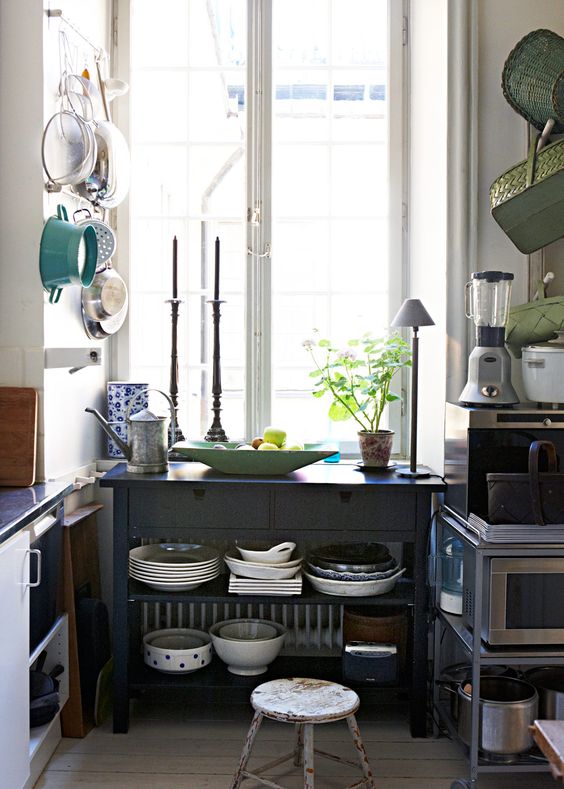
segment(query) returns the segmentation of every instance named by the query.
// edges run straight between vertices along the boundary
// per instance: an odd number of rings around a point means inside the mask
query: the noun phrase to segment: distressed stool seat
[[[251,695],[251,703],[255,711],[241,756],[239,765],[230,785],[230,789],[238,789],[245,778],[252,778],[271,788],[284,789],[280,784],[264,778],[260,774],[292,758],[295,765],[300,765],[303,761],[304,789],[314,789],[314,754],[342,763],[358,767],[363,771],[363,779],[348,786],[347,789],[364,786],[375,789],[373,776],[354,715],[360,704],[357,694],[352,690],[337,683],[307,678],[290,678],[270,681],[258,686]],[[256,735],[264,717],[296,725],[296,742],[292,751],[251,772],[246,769]],[[346,719],[357,752],[358,762],[352,762],[314,748],[313,726],[329,722]]]

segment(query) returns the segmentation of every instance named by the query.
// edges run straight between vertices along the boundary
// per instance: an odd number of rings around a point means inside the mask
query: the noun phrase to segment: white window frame
[[[271,287],[270,250],[272,225],[269,202],[265,198],[271,178],[271,158],[254,156],[258,146],[270,141],[272,128],[272,65],[267,50],[272,28],[272,11],[268,0],[247,0],[250,21],[247,49],[247,172],[250,191],[247,197],[247,259],[245,309],[246,315],[245,425],[246,435],[258,435],[264,425],[270,423],[271,403]],[[388,81],[389,207],[389,271],[401,266],[401,276],[390,276],[388,298],[390,317],[409,291],[408,228],[408,157],[409,55],[408,38],[409,0],[388,0]],[[130,0],[112,0],[112,58],[115,73],[126,79],[129,74],[130,52]],[[127,320],[122,330],[110,340],[110,378],[127,380],[129,376],[131,339]],[[400,439],[394,455],[407,456],[408,440],[408,378],[404,370],[402,380],[402,404],[390,406],[390,427]],[[129,201],[125,200],[116,211],[115,223],[119,229],[118,259],[120,274],[129,282]],[[116,103],[115,119],[128,140],[130,135],[128,102]],[[341,442],[341,455],[357,454],[356,442]],[[262,74],[262,91],[254,90]]]

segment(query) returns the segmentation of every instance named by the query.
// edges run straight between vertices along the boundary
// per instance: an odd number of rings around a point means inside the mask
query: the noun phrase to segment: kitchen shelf
[[[354,688],[363,703],[369,703],[397,700],[399,694],[407,694],[405,686],[356,686],[343,678],[341,656],[314,655],[305,657],[292,654],[279,656],[262,675],[244,676],[232,674],[224,663],[215,655],[211,664],[200,670],[186,674],[168,674],[154,670],[146,665],[140,656],[130,661],[129,674],[129,685],[132,691],[153,692],[159,694],[188,692],[191,700],[211,703],[224,701],[227,693],[231,702],[236,703],[248,704],[251,691],[260,684],[280,677],[297,676],[313,676],[319,679],[341,683]]]
[[[131,579],[129,581],[129,602],[150,602],[203,603],[212,601],[216,603],[253,603],[297,605],[344,605],[349,606],[412,605],[414,598],[414,583],[410,580],[399,579],[393,590],[383,595],[364,597],[357,597],[328,595],[318,592],[304,579],[302,593],[298,595],[271,595],[265,594],[241,595],[228,592],[229,575],[222,575],[194,589],[182,592],[167,592],[154,590],[142,583]]]
[[[114,687],[113,732],[127,732],[129,721],[129,692],[147,690],[142,675],[136,688],[132,684],[140,675],[132,668],[138,659],[138,637],[149,622],[202,620],[210,623],[223,609],[269,608],[272,613],[291,609],[290,619],[306,634],[309,655],[313,654],[325,627],[336,652],[340,652],[340,617],[345,605],[366,610],[395,604],[408,612],[408,663],[402,687],[409,691],[409,723],[412,736],[427,736],[427,661],[428,599],[426,583],[427,535],[432,509],[432,494],[443,491],[446,485],[437,477],[417,480],[359,471],[356,467],[340,463],[314,465],[281,477],[223,475],[197,463],[172,463],[167,473],[138,475],[129,473],[121,462],[100,480],[101,487],[113,487],[114,639]],[[410,580],[402,580],[388,594],[364,597],[346,597],[323,594],[312,589],[305,580],[301,595],[233,594],[228,591],[229,575],[225,574],[194,589],[180,592],[154,590],[127,576],[129,551],[143,539],[204,543],[219,540],[233,545],[235,540],[250,539],[276,544],[289,539],[305,549],[308,544],[327,542],[382,542],[403,543],[403,554]],[[328,670],[327,658],[315,658],[300,664],[301,656],[288,652],[280,658],[286,676],[305,672],[317,677],[320,667]],[[227,674],[222,668],[217,691],[211,679],[207,696],[220,695]],[[174,687],[197,687],[197,679],[176,680]],[[186,612],[194,604],[201,610]],[[248,684],[239,687],[246,692],[248,702]]]
[[[505,647],[489,647],[480,642],[480,662],[487,663],[502,663],[510,665],[538,665],[540,659],[547,663],[564,664],[564,651],[561,647],[539,646],[521,646],[509,649]],[[472,633],[462,622],[462,617],[447,613],[437,608],[436,615],[447,625],[470,655],[474,648],[474,638]]]
[[[43,669],[47,674],[56,664],[62,664],[65,670],[59,677],[59,701],[60,709],[56,716],[46,724],[30,729],[29,752],[30,762],[55,728],[60,727],[59,719],[60,711],[69,698],[68,659],[68,617],[66,613],[59,616],[52,627],[44,638],[33,651],[29,659],[29,665],[32,666],[42,651],[47,650],[47,657]]]

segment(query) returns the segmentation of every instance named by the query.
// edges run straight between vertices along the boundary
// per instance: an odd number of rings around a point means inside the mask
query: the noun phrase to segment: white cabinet
[[[29,590],[27,583],[29,578],[29,533],[24,530],[0,545],[0,670],[0,763],[2,767],[2,785],[8,789],[21,789],[25,784],[29,775]]]

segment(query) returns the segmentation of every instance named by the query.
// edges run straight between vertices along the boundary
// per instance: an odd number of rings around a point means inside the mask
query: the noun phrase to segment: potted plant
[[[354,419],[360,428],[358,434],[361,455],[364,465],[383,467],[388,466],[393,440],[393,431],[380,429],[380,422],[387,404],[402,399],[390,389],[394,377],[400,369],[411,366],[411,353],[409,345],[397,334],[382,338],[374,338],[367,334],[361,338],[349,340],[345,349],[340,349],[333,346],[330,340],[322,339],[317,342],[306,340],[303,344],[312,357],[315,368],[309,375],[315,379],[313,396],[319,398],[328,393],[332,399],[328,416],[335,421]]]

